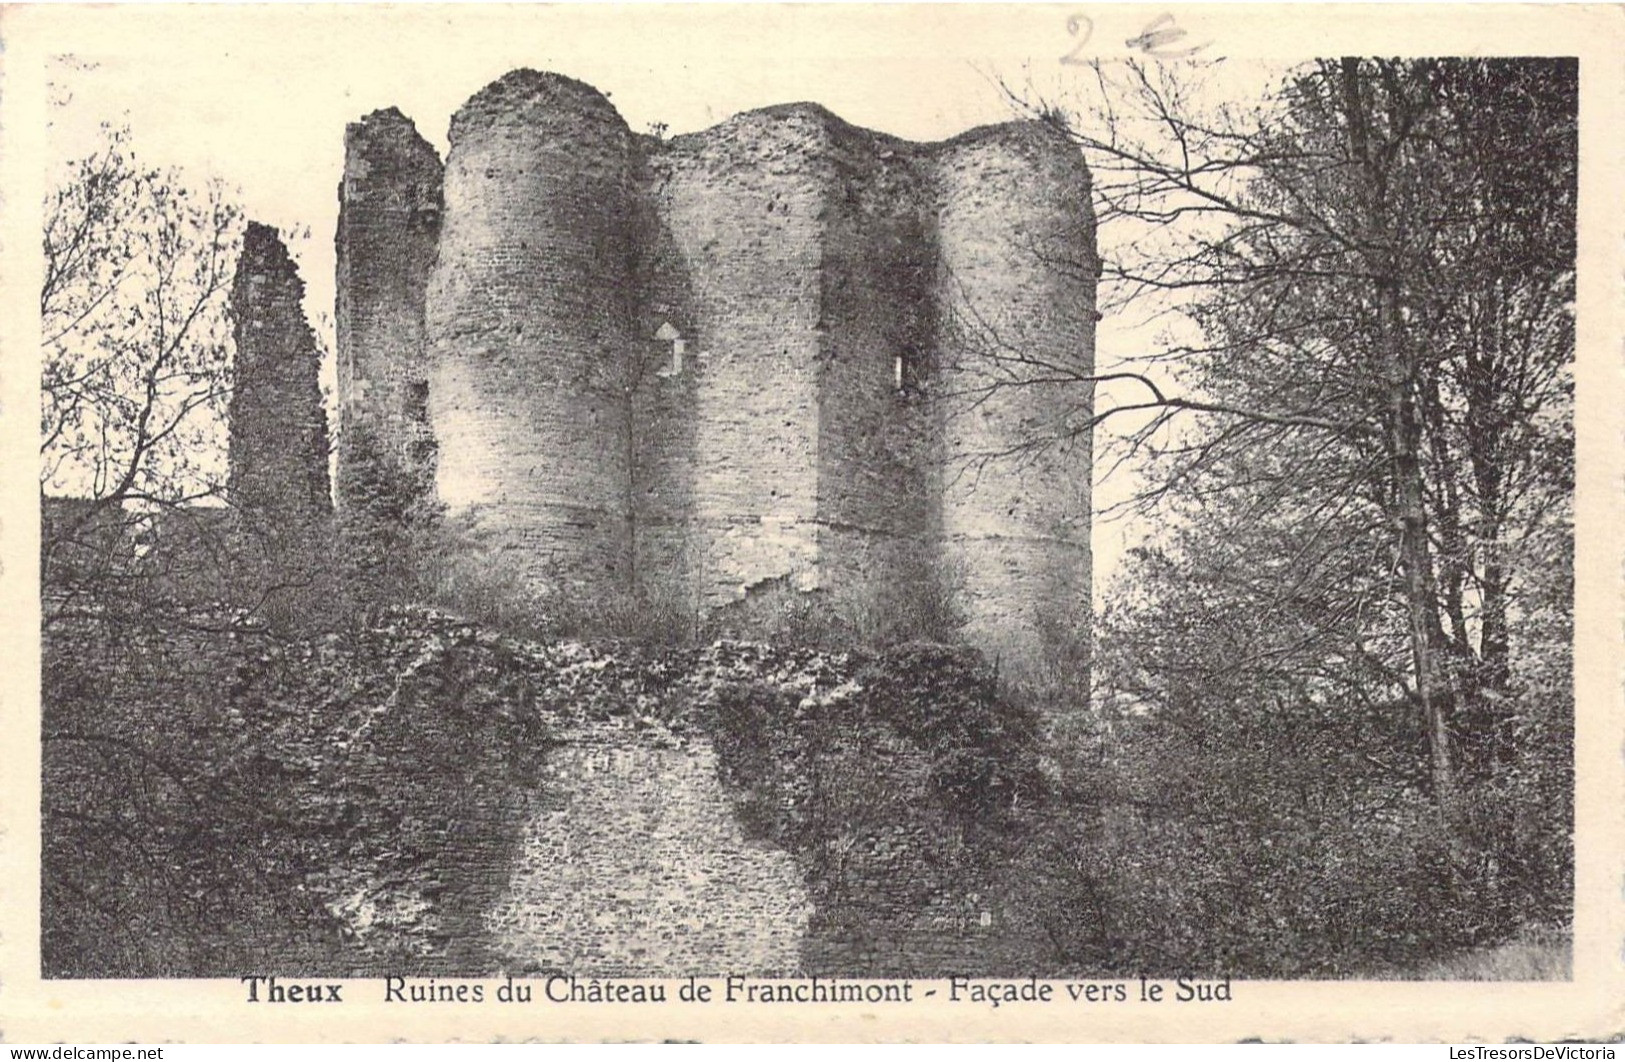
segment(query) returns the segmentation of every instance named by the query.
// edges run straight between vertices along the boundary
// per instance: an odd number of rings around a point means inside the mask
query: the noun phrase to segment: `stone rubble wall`
[[[812,907],[802,876],[790,854],[745,837],[717,773],[717,754],[710,739],[698,734],[675,738],[611,721],[562,732],[545,765],[508,890],[487,917],[504,958],[515,970],[571,972],[579,976],[716,976],[744,970],[768,976],[793,976],[801,967],[801,949]]]
[[[46,744],[43,803],[63,815],[113,792],[166,861],[113,868],[152,894],[206,884],[212,914],[183,950],[155,946],[141,921],[79,924],[65,899],[47,937],[47,964],[65,976],[222,976],[264,954],[299,954],[303,970],[333,975],[544,973],[604,976],[937,974],[1045,969],[1044,944],[1019,923],[1018,895],[998,875],[1009,868],[1013,808],[1034,808],[1032,720],[997,699],[988,669],[975,652],[932,645],[843,654],[731,641],[682,650],[517,641],[429,610],[381,610],[370,623],[311,637],[282,636],[241,609],[162,606],[131,614],[83,602],[44,631],[44,730],[67,738]],[[53,832],[45,866],[49,888],[109,869],[83,860],[75,825]],[[127,767],[153,758],[171,768],[162,788]],[[1024,787],[994,795],[1003,783],[965,788],[990,767]],[[129,757],[88,756],[83,741],[106,741]],[[299,907],[299,926],[282,907],[247,916],[269,897]]]
[[[693,650],[643,651],[579,643],[544,645],[493,640],[492,649],[514,655],[508,667],[527,676],[527,702],[545,727],[546,745],[504,890],[484,921],[504,969],[517,973],[565,972],[587,976],[850,975],[913,976],[962,971],[1030,972],[1049,960],[1001,872],[1009,867],[991,838],[1004,836],[1010,794],[973,807],[953,787],[964,756],[999,761],[1001,773],[1020,779],[1033,751],[1022,711],[998,702],[986,664],[969,651],[913,645],[881,653],[831,653],[726,641]],[[441,634],[452,645],[485,638],[451,624]],[[944,721],[925,705],[965,710]]]

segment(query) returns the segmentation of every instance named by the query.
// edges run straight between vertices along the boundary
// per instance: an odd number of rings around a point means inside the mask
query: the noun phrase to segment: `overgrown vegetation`
[[[1012,810],[1039,800],[1034,717],[1000,703],[980,657],[968,650],[914,644],[866,654],[729,642],[683,649],[521,642],[433,611],[384,609],[365,622],[312,638],[279,631],[234,611],[168,608],[127,616],[89,609],[46,632],[43,918],[45,973],[55,976],[223,976],[269,968],[354,974],[488,972],[501,962],[484,919],[508,884],[525,820],[546,792],[545,757],[570,725],[613,717],[713,739],[746,828],[800,857],[840,969],[867,933],[971,950],[970,938],[930,928],[939,900],[967,892],[969,876],[993,874],[1011,849]]]
[[[817,908],[803,951],[808,970],[898,976],[934,975],[947,968],[1010,973],[1054,970],[1056,962],[1027,924],[1029,912],[1006,909],[1012,862],[1038,832],[1027,811],[1053,808],[1040,770],[1037,714],[999,699],[990,670],[974,651],[912,643],[873,654],[853,654],[840,682],[807,695],[758,681],[723,684],[704,708],[716,741],[724,783],[733,791],[741,820],[759,837],[796,855]],[[977,922],[982,911],[1000,910],[998,928]]]
[[[488,969],[479,918],[511,855],[516,819],[546,746],[546,734],[511,650],[462,624],[411,611],[388,613],[380,623],[316,638],[289,637],[234,611],[156,607],[133,619],[93,608],[66,618],[44,638],[42,964],[47,977],[236,976],[249,969],[354,973]]]
[[[1142,352],[1102,372],[1094,425],[1125,425],[1104,451],[1141,478],[1125,509],[1156,516],[1163,529],[1119,571],[1096,629],[1094,709],[1079,745],[1097,757],[1082,779],[1101,799],[1100,828],[1077,845],[1078,889],[1100,907],[1108,950],[1143,968],[1315,975],[1418,968],[1451,949],[1489,949],[1529,934],[1562,940],[1572,908],[1572,393],[1577,73],[1572,60],[1342,60],[1300,65],[1256,108],[1217,104],[1204,85],[1224,67],[1098,63],[1076,101],[1043,112],[1093,163],[1103,258],[1102,309],[1168,322]]]

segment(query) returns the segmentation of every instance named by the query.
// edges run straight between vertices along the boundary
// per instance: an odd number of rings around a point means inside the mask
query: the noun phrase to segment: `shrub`
[[[1023,857],[1024,877],[1050,883],[1032,897],[1063,965],[1092,973],[1274,977],[1414,976],[1414,970],[1444,970],[1442,957],[1566,930],[1571,892],[1567,712],[1560,707],[1517,712],[1524,725],[1554,732],[1524,735],[1521,753],[1493,778],[1473,784],[1464,799],[1465,821],[1447,821],[1426,792],[1421,770],[1397,769],[1420,761],[1414,733],[1382,726],[1387,710],[1333,712],[1325,705],[1225,705],[1215,696],[1190,715],[1164,710],[1096,719],[1095,760],[1071,765],[1068,776],[1089,782],[1062,790],[1052,820],[1064,825]]]
[[[225,976],[271,968],[332,974],[482,968],[479,914],[499,886],[545,741],[525,672],[500,646],[477,638],[471,628],[413,613],[386,613],[376,625],[311,639],[294,638],[230,611],[191,609],[149,614],[142,625],[129,627],[107,612],[85,612],[44,637],[42,963],[47,976]]]

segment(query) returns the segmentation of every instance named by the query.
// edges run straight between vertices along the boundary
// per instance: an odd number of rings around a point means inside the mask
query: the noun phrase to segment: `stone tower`
[[[630,457],[627,357],[631,336],[630,131],[606,98],[589,86],[555,75],[517,70],[471,98],[452,120],[445,180],[446,213],[427,295],[427,327],[432,350],[428,403],[439,451],[437,491],[454,516],[465,517],[493,560],[540,591],[566,589],[590,595],[628,586]]]
[[[851,126],[816,104],[793,104],[742,114],[701,132],[666,140],[633,135],[602,93],[564,76],[520,70],[479,91],[453,118],[438,231],[427,217],[436,163],[402,116],[384,111],[351,128],[340,238],[340,363],[369,387],[342,386],[346,409],[432,435],[435,495],[490,568],[537,593],[671,592],[701,611],[771,594],[807,594],[859,608],[931,591],[957,601],[969,640],[1023,670],[1075,653],[1086,634],[1090,589],[1090,413],[1097,274],[1088,174],[1075,147],[1038,122],[987,126],[939,144],[916,144]]]
[[[1093,372],[1097,266],[1088,172],[1076,148],[1042,124],[988,126],[943,145],[936,164],[938,264],[936,292],[938,387],[944,398],[945,481],[942,496],[942,564],[962,585],[970,641],[1019,665],[1054,659],[1079,659],[1090,618],[1091,446],[1089,384],[1052,382]]]

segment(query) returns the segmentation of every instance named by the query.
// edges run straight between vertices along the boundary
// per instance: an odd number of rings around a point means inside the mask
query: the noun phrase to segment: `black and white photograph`
[[[34,999],[93,1001],[118,983],[218,1011],[220,1039],[353,1039],[357,1015],[404,1017],[392,1037],[433,1041],[451,1019],[547,1038],[618,1038],[616,1006],[661,1039],[663,1007],[711,1014],[715,1039],[734,1021],[828,1013],[826,1038],[1023,1039],[1157,1038],[1160,1021],[1333,1040],[1401,1028],[1393,1002],[1324,1027],[1271,991],[1459,1001],[1491,1039],[1619,1034],[1619,401],[1618,10],[1370,6],[1346,23],[1306,6],[673,5],[6,8],[3,16],[8,292],[6,351],[6,591],[19,605],[8,683],[15,761],[8,872],[5,966]]]

